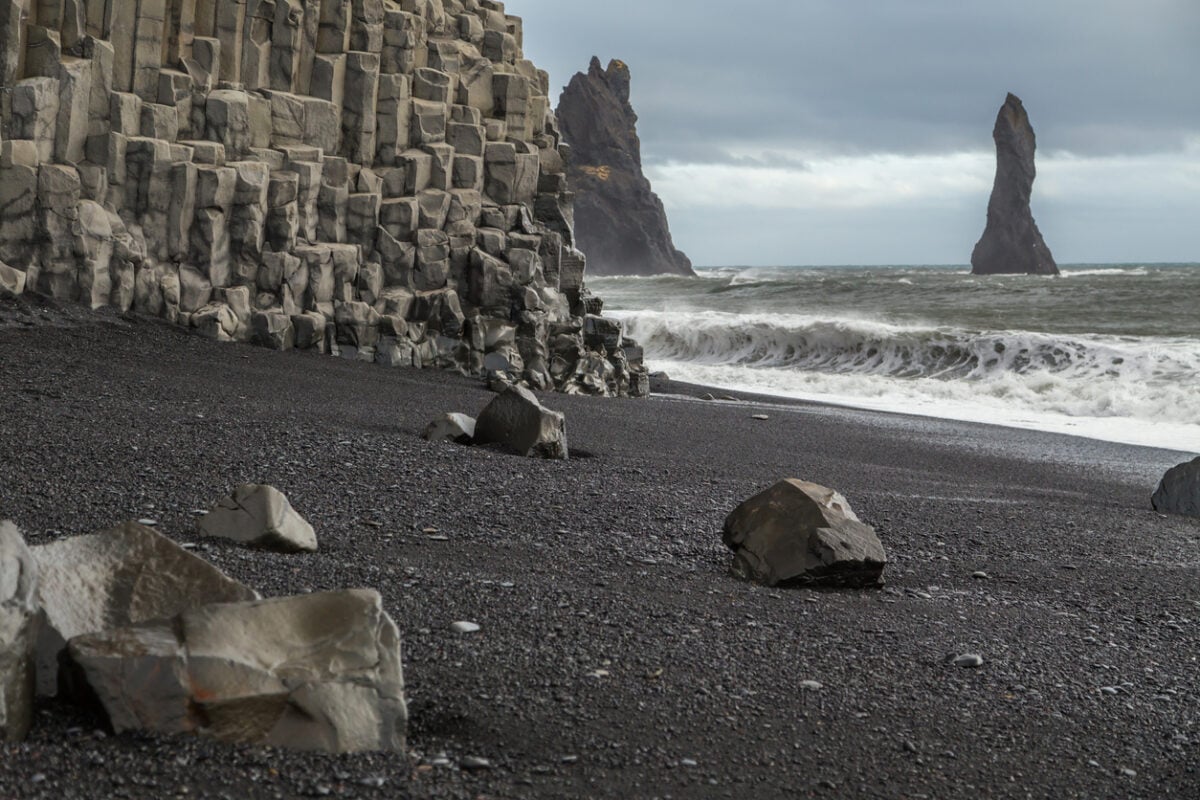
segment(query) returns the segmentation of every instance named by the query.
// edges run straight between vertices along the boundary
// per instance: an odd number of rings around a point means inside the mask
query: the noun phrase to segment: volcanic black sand
[[[0,515],[16,519],[32,545],[150,516],[161,530],[267,595],[376,586],[402,631],[410,716],[408,755],[315,756],[178,738],[112,733],[92,714],[46,703],[28,742],[0,747],[0,798],[229,797],[683,798],[866,797],[1194,798],[1200,795],[1200,521],[1162,517],[1149,509],[1149,493],[1182,454],[1009,429],[821,407],[686,399],[612,400],[546,395],[543,402],[567,415],[572,461],[551,463],[418,439],[420,429],[442,411],[478,412],[492,396],[473,380],[440,372],[385,369],[312,354],[213,343],[158,323],[25,300],[0,300]],[[891,559],[882,592],[767,590],[731,579],[719,529],[734,505],[785,476],[837,487],[878,531]],[[316,527],[322,550],[316,555],[277,556],[195,537],[193,514],[247,480],[275,484]],[[947,661],[964,652],[983,656],[981,669],[963,669]],[[458,619],[480,623],[476,635],[450,632]],[[490,769],[465,769],[467,758],[488,759]]]

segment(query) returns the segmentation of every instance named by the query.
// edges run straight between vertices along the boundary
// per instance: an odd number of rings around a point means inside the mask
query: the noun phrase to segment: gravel
[[[566,414],[572,460],[545,462],[419,439],[420,430],[443,411],[479,412],[491,396],[475,381],[446,373],[377,368],[326,357],[213,343],[154,322],[32,300],[0,300],[0,515],[14,518],[34,545],[140,518],[267,596],[361,586],[378,588],[401,629],[410,712],[409,753],[335,757],[138,734],[113,735],[91,712],[45,703],[27,742],[0,745],[0,798],[468,798],[840,796],[873,797],[1188,797],[1200,786],[1200,699],[1195,658],[1200,649],[1200,523],[1150,511],[1148,495],[1181,454],[1032,432],[736,396],[734,401],[700,402],[698,388],[666,383],[669,396],[640,401],[544,396],[543,403]],[[878,531],[890,558],[883,591],[851,592],[764,589],[733,580],[719,530],[736,504],[785,476],[837,487]],[[274,484],[316,528],[322,551],[307,555],[267,554],[196,536],[194,513],[244,481]],[[987,654],[986,670],[946,669],[945,654]],[[487,636],[448,635],[453,620],[473,620]]]

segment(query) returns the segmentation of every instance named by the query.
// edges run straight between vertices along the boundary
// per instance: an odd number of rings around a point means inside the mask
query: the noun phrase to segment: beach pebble
[[[990,576],[987,572],[983,571],[977,571],[972,573],[971,578],[981,580],[986,580],[990,578]]]
[[[770,419],[769,415],[761,414],[756,415],[752,415],[752,419],[762,421],[766,421]]]
[[[158,520],[151,518],[142,518],[137,520],[138,524],[149,527],[153,527],[158,525]]]
[[[695,759],[685,758],[680,760],[680,765],[684,767],[694,767],[698,766],[698,762]]]
[[[982,666],[984,662],[983,658],[979,655],[975,654],[963,654],[954,658],[953,665],[964,668],[978,668]]]
[[[823,684],[814,680],[805,680],[800,683],[800,688],[809,691],[818,691],[823,688]]]
[[[1118,770],[1118,774],[1124,777],[1136,777],[1138,773],[1134,770],[1126,767],[1123,767]]]
[[[466,756],[460,759],[459,764],[461,768],[469,770],[483,770],[490,769],[492,765],[489,760],[480,757],[470,756]]]
[[[465,634],[470,633],[475,633],[481,630],[480,626],[476,623],[468,621],[456,621],[449,626],[452,632]]]

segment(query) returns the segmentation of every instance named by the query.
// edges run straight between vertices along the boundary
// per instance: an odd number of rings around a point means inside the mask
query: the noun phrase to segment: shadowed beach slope
[[[324,356],[215,343],[155,321],[48,305],[31,296],[0,302],[0,516],[13,517],[33,546],[139,517],[267,596],[358,586],[377,588],[402,632],[411,753],[330,757],[225,746],[195,739],[103,734],[99,718],[46,704],[27,743],[0,745],[0,797],[53,798],[219,796],[721,798],[797,796],[1063,798],[1191,796],[1198,784],[1200,523],[1150,511],[1148,495],[1181,454],[1024,431],[763,400],[701,402],[694,387],[667,385],[676,396],[637,401],[546,395],[542,402],[566,414],[572,460],[551,463],[419,439],[419,431],[442,411],[478,412],[491,396],[476,382],[447,373],[378,368]],[[883,590],[834,592],[763,589],[731,578],[721,524],[735,505],[786,476],[837,487],[878,533],[889,557]],[[278,486],[317,530],[320,553],[273,555],[196,537],[193,512],[250,480]],[[470,636],[449,630],[460,619],[482,626]],[[981,655],[980,668],[957,667],[953,657]]]

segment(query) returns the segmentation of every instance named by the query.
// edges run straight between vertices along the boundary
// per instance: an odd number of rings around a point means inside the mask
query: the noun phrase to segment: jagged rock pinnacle
[[[1036,176],[1035,160],[1036,138],[1027,113],[1020,99],[1010,92],[998,115],[993,134],[997,150],[997,171],[987,214],[987,224],[984,234],[974,249],[971,260],[973,274],[996,274],[1019,273],[1057,275],[1058,268],[1032,216],[1030,204],[1033,183]]]
[[[637,116],[630,103],[630,69],[624,62],[613,59],[605,70],[594,56],[586,73],[577,73],[562,93],[557,113],[564,139],[572,148],[567,172],[571,189],[576,193],[575,208],[576,237],[580,248],[587,254],[588,274],[607,275],[694,274],[688,257],[674,247],[662,203],[643,174],[639,138],[636,131]]]

